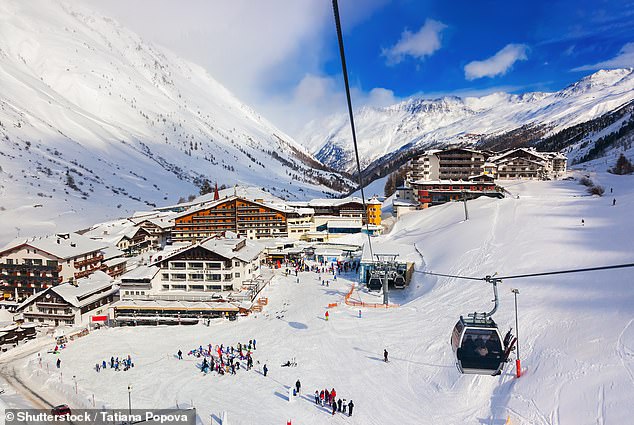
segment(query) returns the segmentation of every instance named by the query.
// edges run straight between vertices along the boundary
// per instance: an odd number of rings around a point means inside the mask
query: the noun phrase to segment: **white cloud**
[[[415,34],[406,29],[402,34],[400,39],[395,45],[388,49],[383,49],[382,55],[386,57],[388,65],[394,65],[400,63],[407,55],[419,60],[423,60],[426,56],[430,56],[441,47],[441,32],[448,26],[441,22],[431,19],[427,19],[422,27]]]
[[[631,42],[624,45],[619,52],[614,58],[594,64],[581,66],[573,69],[573,71],[584,71],[602,69],[608,69],[621,68],[634,67],[634,42]]]
[[[499,75],[503,75],[509,71],[515,62],[527,59],[528,46],[524,44],[508,44],[494,55],[487,59],[480,61],[472,61],[464,67],[466,80],[472,80],[485,77],[494,77]]]
[[[267,99],[267,109],[273,122],[284,121],[288,132],[292,135],[299,135],[305,124],[312,120],[319,120],[340,113],[347,113],[347,106],[342,77],[319,76],[314,74],[306,74],[296,86],[291,93],[283,94]],[[351,96],[354,109],[357,110],[364,106],[381,107],[394,104],[402,100],[396,97],[391,90],[383,88],[376,88],[366,91],[352,87]]]

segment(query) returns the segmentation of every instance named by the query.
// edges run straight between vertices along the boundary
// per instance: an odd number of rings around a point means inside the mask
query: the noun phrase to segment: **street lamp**
[[[131,388],[132,390],[131,384],[128,385],[129,405],[129,417],[131,417]]]
[[[512,289],[513,294],[514,292],[515,310],[516,333],[516,376],[517,378],[521,377],[521,369],[519,349],[519,334],[518,323],[517,300],[517,296],[519,293],[519,289]]]

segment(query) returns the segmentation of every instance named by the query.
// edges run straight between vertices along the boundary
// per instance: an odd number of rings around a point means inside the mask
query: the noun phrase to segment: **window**
[[[240,266],[240,262],[239,261],[235,261],[234,264],[235,267],[239,267]]]
[[[13,259],[7,259],[6,262],[7,260],[7,265],[13,265]]]
[[[239,278],[240,277],[240,273],[238,272],[236,272],[235,275],[236,278]]]

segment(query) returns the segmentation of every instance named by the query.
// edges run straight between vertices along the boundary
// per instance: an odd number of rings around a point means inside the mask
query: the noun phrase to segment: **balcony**
[[[88,276],[96,271],[100,270],[100,267],[94,267],[94,268],[78,272],[74,274],[74,278],[77,279],[79,279]]]
[[[67,308],[69,304],[64,303],[50,302],[42,301],[44,302],[36,302],[35,304],[37,308],[59,308],[57,309],[63,308]]]
[[[54,313],[34,312],[30,312],[26,311],[24,314],[25,318],[37,318],[54,319],[58,318],[65,319],[73,319],[76,315],[73,313]]]
[[[74,262],[75,269],[76,268],[80,268],[90,264],[102,261],[104,257],[103,257],[102,253],[98,255],[88,259],[77,261]]]

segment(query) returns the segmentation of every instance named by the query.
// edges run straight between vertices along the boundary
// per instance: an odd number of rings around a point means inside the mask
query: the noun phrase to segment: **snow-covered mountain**
[[[634,98],[634,70],[630,68],[596,72],[557,92],[551,93],[537,92],[518,95],[503,93],[496,93],[481,97],[447,97],[431,100],[419,98],[413,98],[392,106],[381,108],[364,107],[357,111],[355,118],[362,168],[401,149],[439,147],[451,144],[476,144],[481,141],[523,127],[534,128],[540,138],[577,124],[590,120],[615,109]],[[298,139],[313,152],[320,161],[337,169],[350,172],[355,171],[352,146],[347,114],[330,117],[323,121],[309,123]]]
[[[66,212],[75,220],[92,221],[157,204],[175,203],[179,197],[198,192],[198,187],[204,179],[230,186],[238,183],[268,188],[277,196],[288,198],[323,197],[349,188],[349,182],[316,161],[304,148],[241,102],[200,67],[176,57],[169,52],[146,43],[138,36],[111,20],[56,0],[3,0],[0,4],[0,197],[0,212],[23,207],[25,216],[34,215],[50,230]],[[43,206],[33,213],[33,205]]]

